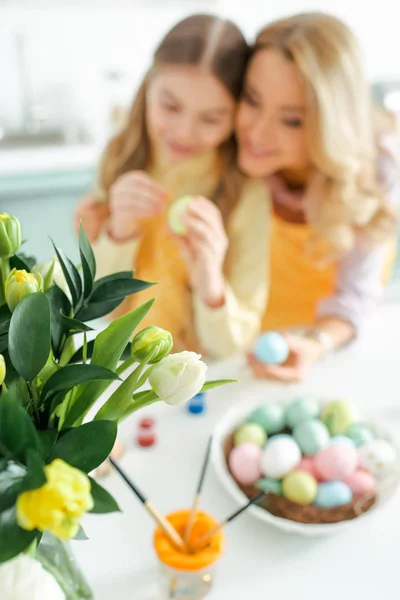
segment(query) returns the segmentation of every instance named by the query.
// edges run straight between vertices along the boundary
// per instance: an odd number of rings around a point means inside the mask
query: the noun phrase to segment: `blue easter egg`
[[[304,455],[309,456],[313,456],[328,445],[330,438],[329,432],[326,426],[320,421],[316,419],[311,419],[302,421],[293,429],[293,436],[299,445]]]
[[[268,477],[262,477],[255,485],[255,487],[265,492],[269,492],[276,495],[282,495],[282,481]]]
[[[346,435],[353,441],[356,447],[360,447],[367,443],[371,442],[375,437],[372,431],[366,426],[362,424],[355,423],[351,425],[346,431]]]
[[[255,423],[261,425],[269,435],[277,433],[281,431],[285,428],[285,413],[284,408],[281,404],[275,403],[273,404],[266,404],[259,407],[252,412],[247,419],[247,423]]]
[[[318,491],[313,505],[323,508],[331,508],[341,506],[349,503],[352,499],[352,492],[348,485],[341,481],[331,481],[318,484]]]
[[[279,365],[285,362],[289,355],[289,346],[284,336],[276,332],[268,332],[261,335],[257,340],[254,351],[255,356],[261,363],[272,365]]]
[[[333,436],[330,440],[330,444],[336,444],[334,443],[342,444],[346,444],[354,448],[355,444],[353,440],[343,435],[335,435],[337,436]]]

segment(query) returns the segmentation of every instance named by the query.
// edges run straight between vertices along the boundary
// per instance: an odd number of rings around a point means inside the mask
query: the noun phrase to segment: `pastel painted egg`
[[[269,492],[276,495],[282,495],[282,484],[279,480],[267,477],[263,477],[255,485],[256,488],[266,492]]]
[[[347,437],[343,435],[337,435],[330,438],[330,444],[337,444],[335,443],[342,444],[346,444],[353,448],[355,448],[356,447],[354,441],[348,437]]]
[[[350,487],[342,481],[331,481],[318,484],[318,491],[313,504],[321,508],[331,508],[347,504],[352,501],[352,493]]]
[[[323,480],[343,480],[356,471],[359,463],[359,458],[358,451],[347,444],[333,444],[320,451],[314,458],[315,469]]]
[[[181,197],[174,201],[169,210],[168,215],[168,222],[169,226],[173,232],[177,235],[184,236],[187,232],[187,228],[186,224],[182,220],[182,216],[187,213],[188,208],[191,203],[195,198],[196,196],[186,195]]]
[[[264,428],[268,435],[274,434],[282,431],[285,427],[285,414],[284,407],[280,404],[275,403],[273,404],[268,404],[261,406],[252,412],[247,419],[247,423],[255,423]]]
[[[320,476],[318,472],[316,470],[313,458],[307,457],[303,457],[300,462],[296,469],[302,471],[307,472],[314,477],[317,481],[320,480]]]
[[[255,357],[262,363],[272,365],[278,365],[285,362],[289,355],[289,346],[284,336],[276,332],[268,332],[261,335],[258,339],[255,346],[254,353]]]
[[[379,479],[386,476],[395,468],[397,461],[397,455],[395,447],[385,440],[378,440],[376,439],[364,445],[358,450],[359,454],[361,467],[370,472],[375,477]]]
[[[234,444],[235,446],[246,443],[251,443],[256,445],[260,447],[264,446],[267,439],[267,435],[264,429],[260,425],[253,423],[255,424],[246,424],[241,427],[235,432],[234,437]]]
[[[321,419],[326,425],[332,436],[333,435],[339,435],[344,434],[355,419],[355,412],[350,403],[344,400],[336,400],[338,401],[333,401],[326,405],[323,410]]]
[[[293,436],[299,445],[303,453],[307,456],[312,456],[316,454],[328,445],[330,438],[329,432],[326,426],[320,421],[315,419],[301,421],[294,429],[293,432]]]
[[[301,397],[292,401],[286,408],[286,420],[289,427],[293,429],[302,421],[312,419],[316,419],[320,416],[321,408],[320,403],[315,398],[309,397]]]
[[[261,475],[260,465],[262,456],[262,450],[256,445],[249,443],[245,443],[233,448],[229,456],[228,463],[232,474],[239,484],[246,486],[253,484],[260,479]]]
[[[299,463],[301,459],[301,452],[299,447],[295,440],[289,436],[281,437],[277,437],[277,439],[272,438],[267,444],[263,452],[261,460],[261,470],[264,475],[276,479],[280,479],[290,471],[294,469]]]
[[[289,473],[284,477],[282,485],[283,494],[287,499],[299,504],[305,505],[312,504],[316,497],[318,489],[318,484],[315,478],[305,471],[296,470]]]
[[[349,486],[354,496],[363,496],[368,494],[375,495],[377,487],[376,482],[373,476],[369,473],[361,470],[358,470],[345,479],[345,483]]]
[[[348,428],[346,432],[346,436],[352,440],[357,447],[360,447],[365,444],[373,440],[375,436],[374,435],[370,428],[362,424],[354,423]]]

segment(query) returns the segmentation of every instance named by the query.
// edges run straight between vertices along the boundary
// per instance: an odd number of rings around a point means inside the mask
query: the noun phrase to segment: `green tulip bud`
[[[43,277],[38,273],[28,273],[24,270],[18,270],[14,268],[9,275],[5,283],[5,291],[6,301],[11,311],[14,311],[18,303],[25,297],[31,294],[43,291]]]
[[[8,258],[16,254],[21,245],[21,226],[19,220],[14,216],[4,213],[0,213],[0,258]]]
[[[169,354],[173,346],[173,339],[171,334],[167,331],[155,326],[148,326],[138,333],[134,338],[131,345],[131,355],[137,362],[146,362],[150,355],[153,357],[149,360],[149,364],[154,364],[158,362]]]
[[[2,385],[5,379],[6,375],[6,366],[4,357],[1,353],[0,355],[0,386]]]

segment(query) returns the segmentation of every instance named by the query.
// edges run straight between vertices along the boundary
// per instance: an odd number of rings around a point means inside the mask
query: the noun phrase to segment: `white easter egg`
[[[265,447],[261,460],[261,470],[264,475],[276,479],[280,479],[285,476],[288,472],[294,469],[301,461],[301,451],[299,446],[295,440],[289,436],[277,436],[275,440],[273,436]]]
[[[385,440],[376,439],[371,441],[359,448],[360,465],[378,479],[387,476],[395,467],[397,459],[397,455],[395,447]]]

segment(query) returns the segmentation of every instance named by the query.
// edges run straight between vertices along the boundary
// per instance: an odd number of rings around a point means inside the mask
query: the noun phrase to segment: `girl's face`
[[[275,50],[259,50],[250,62],[246,76],[244,88],[238,111],[236,129],[239,147],[238,161],[241,169],[250,176],[263,177],[280,171],[303,177],[311,167],[306,142],[304,123],[306,115],[306,85],[296,66]]]
[[[217,148],[232,133],[235,108],[235,101],[220,81],[211,73],[196,66],[186,66],[163,66],[150,80],[147,92],[147,105],[146,116],[149,135],[151,140],[158,143],[167,150],[171,160],[181,160],[211,149]]]

